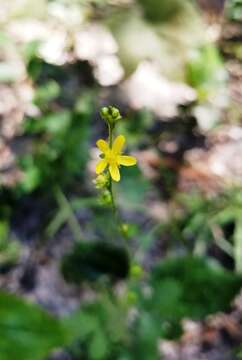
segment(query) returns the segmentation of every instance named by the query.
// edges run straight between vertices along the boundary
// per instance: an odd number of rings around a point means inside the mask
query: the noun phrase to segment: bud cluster
[[[106,174],[102,174],[98,175],[94,181],[94,182],[96,189],[104,189],[108,187],[110,180],[109,176]]]
[[[107,106],[109,107],[103,107],[100,112],[100,114],[103,119],[107,124],[113,128],[117,122],[118,121],[122,118],[118,109],[112,106]]]

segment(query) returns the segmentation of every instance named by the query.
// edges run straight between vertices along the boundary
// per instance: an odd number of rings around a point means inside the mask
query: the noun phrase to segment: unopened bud
[[[142,277],[143,273],[143,270],[141,266],[137,264],[133,264],[135,265],[132,265],[130,272],[131,277],[138,279],[141,277]]]
[[[136,303],[137,301],[137,296],[135,292],[133,291],[129,291],[127,295],[127,303],[130,305],[132,305]]]
[[[105,120],[106,120],[106,118],[109,114],[109,108],[107,107],[103,107],[100,112],[101,117]]]
[[[96,179],[95,178],[94,183],[97,189],[101,189],[106,188],[109,182],[109,176],[106,174],[101,174],[99,175],[98,175]]]
[[[109,191],[107,190],[103,191],[103,192],[100,197],[100,200],[103,205],[110,205],[112,201],[111,199],[111,195]]]
[[[128,236],[129,229],[129,225],[125,223],[123,223],[122,225],[121,223],[120,229],[122,233],[124,236]]]
[[[118,109],[114,107],[111,107],[111,114],[114,120],[115,119],[116,121],[120,119],[121,117],[120,113]]]
[[[122,118],[118,109],[114,107],[110,106],[108,107],[103,107],[100,112],[101,117],[105,120],[105,122],[109,124],[112,127],[114,127],[117,121],[121,119]]]

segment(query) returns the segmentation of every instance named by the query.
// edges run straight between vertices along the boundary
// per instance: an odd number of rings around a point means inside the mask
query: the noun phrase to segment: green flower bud
[[[107,107],[103,107],[100,112],[101,117],[105,120],[106,120],[106,119],[109,115],[109,108]]]
[[[141,278],[143,274],[143,270],[141,266],[137,264],[133,264],[131,267],[130,273],[131,277],[136,278],[134,279],[138,279]]]
[[[104,121],[112,127],[114,127],[117,121],[121,119],[122,118],[118,109],[114,107],[110,106],[108,107],[103,107],[100,112],[101,117],[105,120]]]
[[[100,197],[101,204],[106,205],[110,205],[112,201],[110,192],[107,190],[103,191],[103,192]]]
[[[130,305],[132,305],[136,303],[137,301],[137,294],[133,291],[128,291],[127,296],[127,303]]]
[[[129,234],[129,225],[125,223],[124,223],[120,225],[120,230],[124,236],[128,236]]]
[[[116,121],[120,119],[121,117],[120,113],[118,109],[114,107],[110,107],[110,111],[113,119]]]
[[[103,189],[107,187],[109,182],[109,176],[106,174],[101,174],[99,175],[98,175],[96,179],[95,178],[94,183],[97,189]]]

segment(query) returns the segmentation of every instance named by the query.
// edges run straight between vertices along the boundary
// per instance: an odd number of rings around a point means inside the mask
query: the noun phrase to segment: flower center
[[[116,162],[117,164],[117,155],[115,153],[114,154],[112,150],[110,150],[105,154],[105,158],[107,162],[111,165],[115,164]]]

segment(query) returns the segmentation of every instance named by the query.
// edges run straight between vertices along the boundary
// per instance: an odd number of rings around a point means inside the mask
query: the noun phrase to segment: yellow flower
[[[110,148],[107,142],[102,139],[98,140],[96,144],[99,149],[102,153],[102,158],[97,164],[96,169],[96,173],[99,174],[103,172],[106,168],[108,166],[110,174],[113,180],[118,182],[120,179],[119,165],[128,166],[132,166],[136,164],[136,158],[131,156],[122,155],[122,149],[124,145],[125,141],[125,137],[123,135],[119,135],[114,141],[112,147]]]

